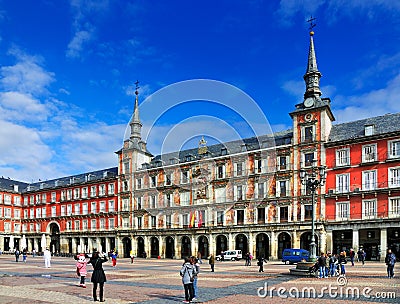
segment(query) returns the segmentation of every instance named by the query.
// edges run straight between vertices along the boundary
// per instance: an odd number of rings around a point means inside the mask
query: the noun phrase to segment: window
[[[220,188],[216,188],[215,191],[215,195],[216,203],[221,203],[226,202],[226,188],[224,187]]]
[[[67,205],[67,214],[68,216],[72,215],[72,205]]]
[[[180,202],[181,206],[188,206],[190,203],[190,192],[186,192],[188,191],[184,192],[181,192],[180,195]]]
[[[257,198],[261,199],[265,197],[265,183],[257,183],[256,194],[257,194]]]
[[[90,195],[91,197],[95,197],[97,194],[97,190],[96,186],[91,186]]]
[[[166,195],[165,193],[165,201],[166,207],[171,207],[172,204],[170,203],[172,202],[171,199],[171,193],[167,193]]]
[[[51,215],[52,217],[56,217],[56,206],[52,206],[51,209]]]
[[[242,176],[243,174],[243,163],[239,162],[240,163],[236,163],[235,166],[235,176]]]
[[[72,231],[72,221],[67,221],[66,224],[66,230],[70,231],[71,229]]]
[[[74,227],[75,229],[73,230],[80,230],[80,221],[78,220],[77,219],[74,223]]]
[[[389,168],[389,187],[400,187],[400,167],[395,167],[397,168]]]
[[[54,203],[56,202],[56,192],[51,192],[51,202]]]
[[[236,190],[235,196],[236,200],[238,200],[239,201],[244,199],[243,194],[243,186],[241,185],[237,185],[239,186],[235,186]]]
[[[4,194],[4,204],[9,205],[11,205],[11,195],[7,194]]]
[[[61,192],[61,201],[65,201],[66,199],[66,192],[67,191],[63,190]]]
[[[74,214],[76,215],[80,215],[80,204],[75,204],[74,209]]]
[[[60,214],[61,216],[65,216],[66,214],[66,206],[61,206],[61,210]]]
[[[339,193],[345,193],[349,192],[349,184],[350,174],[340,174],[336,175],[336,192]]]
[[[150,178],[151,183],[150,187],[154,188],[155,187],[157,186],[157,176],[151,176],[151,180]]]
[[[217,225],[219,226],[223,226],[224,222],[224,211],[217,211]]]
[[[389,200],[389,217],[400,217],[400,198],[392,198],[390,199]]]
[[[14,218],[19,219],[20,219],[20,210],[19,209],[15,209],[14,212]]]
[[[362,218],[364,219],[368,219],[373,218],[376,216],[377,208],[376,204],[376,200],[364,200],[363,203],[363,214]]]
[[[343,148],[345,149],[340,149],[336,150],[336,166],[343,166],[350,165],[350,149],[348,148]]]
[[[14,232],[20,232],[20,229],[21,227],[19,223],[14,223]]]
[[[182,171],[181,174],[181,183],[184,184],[188,183],[189,179],[189,175],[188,171]]]
[[[265,160],[261,159],[256,159],[255,162],[255,172],[257,173],[261,173],[265,172],[263,164],[263,161]]]
[[[122,211],[129,211],[129,199],[125,198],[123,199],[122,200]]]
[[[91,222],[91,230],[93,231],[97,230],[96,229],[97,222],[96,219],[92,219]]]
[[[166,228],[171,228],[171,215],[166,215]]]
[[[142,197],[138,197],[136,198],[137,200],[137,208],[138,210],[142,209],[142,199],[143,201]]]
[[[374,127],[376,126],[372,125],[366,125],[364,130],[365,132],[365,136],[369,136],[374,135],[374,130],[375,128]]]
[[[123,163],[123,174],[128,174],[130,171],[130,166],[128,161],[127,161]]]
[[[83,215],[87,215],[88,213],[88,203],[83,203],[82,206],[82,213]]]
[[[105,226],[105,222],[106,222],[104,218],[101,218],[100,221],[100,229],[104,230],[106,227]]]
[[[217,178],[220,179],[225,178],[225,165],[221,165],[217,166]]]
[[[42,204],[46,204],[47,200],[47,196],[46,193],[43,193],[42,195],[41,202]]]
[[[279,208],[280,212],[280,222],[288,222],[289,217],[288,206],[284,206]]]
[[[288,157],[286,156],[279,156],[278,159],[278,164],[279,168],[277,169],[282,170],[287,170],[288,168],[287,169],[288,161]]]
[[[165,185],[167,185],[167,186],[172,184],[172,179],[171,174],[166,174],[165,177]]]
[[[109,229],[114,229],[115,227],[115,219],[113,218],[111,218],[107,221],[109,221]]]
[[[91,213],[96,214],[97,212],[97,207],[96,204],[97,206],[96,202],[91,202]]]
[[[142,178],[137,178],[136,181],[136,187],[137,189],[141,189],[142,187]]]
[[[30,210],[25,209],[24,212],[24,219],[28,219],[29,217],[29,213],[28,215],[29,211]],[[2,208],[0,208],[0,217],[4,216],[2,214]]]
[[[346,220],[350,218],[349,209],[349,202],[338,202],[336,205],[336,220]]]
[[[237,224],[239,225],[243,225],[244,223],[244,210],[237,210]]]
[[[288,181],[286,180],[282,180],[284,181],[277,181],[277,197],[281,197],[288,196],[288,187],[287,189]]]
[[[150,208],[155,209],[153,208],[157,208],[157,199],[156,195],[152,195],[150,198]]]
[[[67,192],[67,200],[71,200],[72,198],[72,189],[68,189]]]
[[[156,216],[151,216],[151,227],[154,228],[156,227]]]
[[[312,205],[310,204],[306,204],[308,205],[304,205],[304,220],[311,220],[313,218],[312,209]]]
[[[377,160],[376,149],[376,144],[371,144],[373,145],[366,145],[362,147],[362,162],[373,162]]]
[[[103,184],[99,185],[99,196],[104,196],[106,194],[105,191],[105,186],[106,185]]]
[[[265,223],[265,208],[257,208],[257,223],[261,224],[264,223]]]
[[[388,157],[391,158],[399,158],[400,156],[400,140],[397,140],[393,141],[389,141],[388,144],[389,145],[388,150]]]
[[[314,135],[313,126],[304,126],[302,130],[302,142],[312,142],[314,139]]]
[[[376,187],[377,182],[376,177],[376,171],[374,170],[372,171],[363,171],[362,179],[363,185],[363,190],[374,190]]]
[[[16,206],[20,206],[21,204],[21,198],[18,196],[14,196],[14,205]]]
[[[83,188],[82,189],[82,198],[87,198],[88,196],[88,189],[89,188],[85,187]]]
[[[74,199],[79,199],[80,195],[80,190],[81,189],[77,188],[75,189],[74,190]]]
[[[183,227],[186,228],[189,226],[189,218],[188,214],[184,214],[183,213],[182,218]]]
[[[88,220],[83,220],[82,223],[82,228],[83,230],[87,230],[88,228]]]
[[[45,218],[46,218],[47,214],[46,213],[46,207],[42,207],[42,217]]]
[[[309,167],[311,167],[313,165],[314,159],[314,152],[309,152],[311,153],[304,153],[304,166]]]
[[[100,211],[99,209],[100,213],[105,213],[106,212],[105,205],[105,201],[101,201],[100,204]]]
[[[11,228],[10,223],[8,222],[4,222],[4,231],[9,232],[10,232]]]
[[[108,190],[108,195],[113,195],[115,192],[115,187],[114,183],[110,183],[109,185],[108,183],[108,188],[107,192]]]
[[[142,218],[143,217],[139,217],[137,218],[138,228],[142,228],[142,221],[143,223]]]
[[[108,203],[108,212],[115,212],[115,204],[114,200],[110,200]]]

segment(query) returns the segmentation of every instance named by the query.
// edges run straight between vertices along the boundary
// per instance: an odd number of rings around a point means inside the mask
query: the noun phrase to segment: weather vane
[[[138,79],[135,83],[136,86],[135,90],[135,94],[138,95],[138,90],[140,87],[139,88],[139,83]]]
[[[312,31],[312,30],[316,25],[316,23],[314,21],[317,19],[315,18],[314,18],[311,16],[310,15],[310,19],[305,22],[308,22],[310,25],[309,30]]]

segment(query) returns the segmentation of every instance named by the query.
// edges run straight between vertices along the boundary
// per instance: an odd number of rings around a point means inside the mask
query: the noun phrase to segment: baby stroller
[[[316,263],[312,266],[309,268],[309,272],[311,277],[318,277],[319,275],[319,267],[318,262]]]

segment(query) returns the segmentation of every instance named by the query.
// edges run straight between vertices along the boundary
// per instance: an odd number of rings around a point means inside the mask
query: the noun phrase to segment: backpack
[[[396,262],[396,258],[394,254],[392,253],[389,257],[389,261],[388,261],[390,266],[394,266],[394,265]]]

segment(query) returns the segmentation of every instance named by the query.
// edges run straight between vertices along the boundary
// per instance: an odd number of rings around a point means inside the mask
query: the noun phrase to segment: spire
[[[137,142],[141,141],[141,129],[142,125],[140,121],[139,114],[138,90],[139,88],[138,83],[139,85],[139,81],[134,82],[136,86],[135,93],[136,97],[135,98],[134,111],[130,124],[131,129],[131,133],[130,137],[133,141],[136,138]]]
[[[316,24],[312,22],[316,19],[311,17],[307,22],[310,22],[310,44],[309,49],[307,69],[305,74],[303,77],[305,81],[306,85],[306,91],[304,95],[304,99],[311,97],[320,97],[322,93],[321,93],[319,85],[320,79],[322,75],[318,70],[316,57],[315,53],[313,37],[315,32],[311,31]]]

